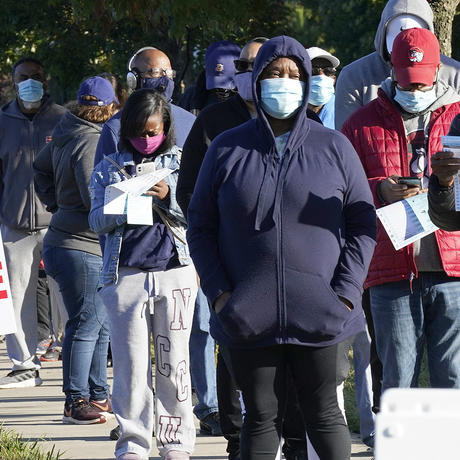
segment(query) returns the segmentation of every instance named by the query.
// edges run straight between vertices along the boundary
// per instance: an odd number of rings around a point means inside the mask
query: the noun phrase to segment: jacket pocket
[[[223,308],[217,315],[219,321],[223,330],[235,341],[240,342],[254,342],[270,335],[274,335],[278,325],[278,321],[276,303],[276,295],[270,293],[268,289],[263,292],[256,288],[257,283],[249,283],[245,282],[237,285],[231,296]]]
[[[319,274],[286,269],[286,315],[288,336],[296,337],[303,342],[314,343],[333,339],[343,331],[345,324],[352,317],[351,312],[332,289],[329,283]]]

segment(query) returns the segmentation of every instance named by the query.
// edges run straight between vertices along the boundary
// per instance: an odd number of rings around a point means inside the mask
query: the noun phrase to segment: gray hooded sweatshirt
[[[410,14],[416,16],[425,21],[429,28],[433,33],[433,13],[427,1],[423,0],[390,0],[384,8],[374,41],[376,51],[359,59],[344,67],[340,73],[336,86],[335,113],[335,123],[336,129],[340,129],[345,120],[358,109],[376,98],[378,89],[383,81],[390,76],[390,59],[386,47],[386,35],[388,24],[393,18],[405,14]],[[439,78],[460,93],[460,63],[441,54],[442,66],[439,73]]]
[[[0,219],[2,224],[18,231],[31,232],[48,227],[51,216],[39,199],[34,190],[34,174],[32,164],[37,153],[51,140],[54,127],[65,112],[65,108],[53,103],[46,95],[46,100],[31,120],[21,112],[16,99],[4,105],[0,110]]]
[[[88,216],[91,205],[90,193],[88,188],[93,169],[95,153],[102,128],[102,124],[97,124],[84,120],[67,111],[53,131],[53,139],[37,156],[34,163],[35,175],[35,188],[38,195],[49,211],[53,213],[49,227],[44,240],[44,245],[84,251],[97,255],[101,255],[98,237],[89,227]]]

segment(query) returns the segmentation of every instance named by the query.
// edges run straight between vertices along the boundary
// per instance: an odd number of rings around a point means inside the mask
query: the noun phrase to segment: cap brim
[[[220,76],[206,76],[206,89],[209,90],[219,88],[224,89],[228,89],[230,90],[235,88],[235,84],[232,78],[230,78],[227,76],[222,75]]]
[[[415,83],[422,84],[428,86],[432,86],[436,76],[436,65],[434,68],[432,65],[428,66],[416,65],[418,66],[400,67],[401,68],[394,67],[394,72],[396,80],[400,86],[405,87]]]
[[[330,55],[317,55],[310,59],[312,60],[318,58],[320,58],[328,60],[330,62],[331,62],[332,67],[336,68],[338,67],[340,63],[339,59],[334,56]]]

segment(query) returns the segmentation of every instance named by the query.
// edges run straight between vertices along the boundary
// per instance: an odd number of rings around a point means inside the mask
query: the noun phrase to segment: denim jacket
[[[107,186],[125,180],[125,177],[116,166],[105,158],[95,168],[92,174],[90,186],[91,200],[91,210],[89,216],[90,227],[98,234],[106,236],[103,254],[103,267],[101,275],[101,283],[106,284],[117,283],[118,277],[118,264],[124,230],[127,220],[127,215],[111,215],[103,213],[105,190]],[[177,146],[173,146],[171,150],[156,157],[154,161],[157,169],[164,168],[169,168],[176,171],[164,178],[169,187],[169,207],[157,197],[153,197],[154,203],[165,212],[167,216],[176,224],[172,232],[180,264],[187,265],[192,263],[189,254],[188,246],[184,243],[186,226],[184,217],[176,200],[176,188],[181,151]],[[124,168],[130,165],[134,165],[133,156],[130,152],[115,152],[110,156],[120,167]]]

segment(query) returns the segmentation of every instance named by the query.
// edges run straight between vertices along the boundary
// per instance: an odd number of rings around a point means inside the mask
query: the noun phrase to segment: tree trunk
[[[430,0],[430,4],[434,14],[434,31],[439,41],[441,53],[450,57],[452,53],[452,26],[457,7],[460,2],[460,0]]]

